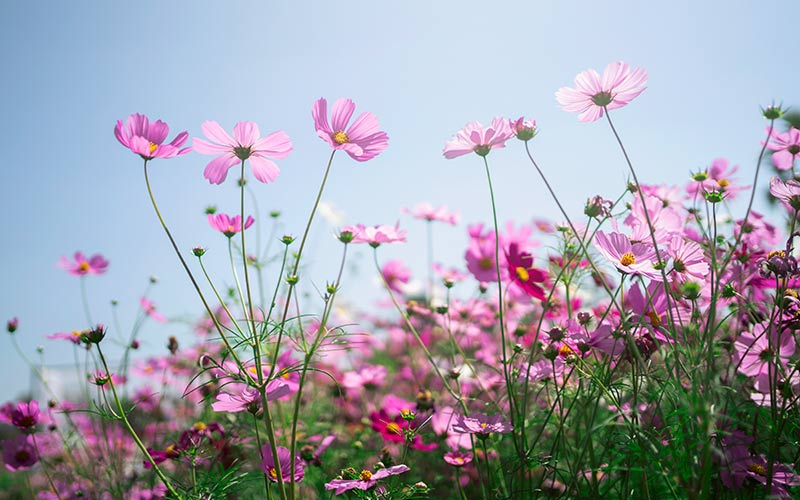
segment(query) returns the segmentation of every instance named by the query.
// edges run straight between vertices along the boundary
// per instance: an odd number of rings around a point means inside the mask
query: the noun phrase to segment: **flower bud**
[[[293,236],[289,235],[284,235],[283,237],[282,235],[281,242],[285,245],[291,245],[295,239]]]
[[[84,343],[89,344],[99,344],[103,339],[105,337],[106,331],[105,327],[101,324],[97,324],[94,328],[87,330],[83,331],[81,335],[81,339]]]
[[[198,257],[202,257],[205,253],[206,252],[205,248],[201,246],[197,246],[192,249],[192,252],[194,256]]]
[[[762,114],[766,119],[771,120],[776,120],[782,117],[784,113],[780,105],[776,105],[772,104],[766,108],[762,108]]]
[[[7,329],[8,333],[13,333],[17,330],[19,322],[18,318],[16,317],[15,317],[7,321]]]
[[[299,279],[300,278],[296,275],[290,275],[286,277],[286,281],[288,284],[293,286],[294,285],[298,283]]]
[[[217,207],[212,205],[210,205],[206,207],[204,211],[206,215],[212,215],[216,213],[217,211]]]

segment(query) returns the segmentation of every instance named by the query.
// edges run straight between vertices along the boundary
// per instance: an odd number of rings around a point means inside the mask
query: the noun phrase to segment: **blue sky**
[[[384,258],[405,258],[421,278],[425,268],[424,227],[400,211],[423,200],[452,207],[466,222],[489,221],[489,200],[481,163],[473,157],[447,161],[440,155],[445,141],[468,121],[489,122],[493,116],[532,116],[541,127],[533,152],[573,216],[581,214],[584,201],[595,194],[616,198],[627,180],[627,171],[606,123],[582,124],[558,108],[553,93],[581,71],[621,59],[649,71],[648,89],[630,105],[615,113],[615,121],[644,183],[686,184],[688,175],[721,156],[740,166],[740,181],[750,183],[765,125],[758,108],[773,101],[800,104],[793,32],[784,21],[800,15],[797,2],[589,2],[478,2],[460,0],[428,2],[88,2],[11,2],[0,19],[3,77],[0,99],[6,117],[0,125],[4,155],[0,173],[5,190],[0,205],[9,222],[0,249],[4,270],[0,318],[20,317],[19,342],[29,355],[44,344],[46,364],[71,363],[70,346],[44,340],[45,334],[84,327],[78,281],[54,267],[61,255],[101,252],[112,262],[108,274],[87,281],[94,318],[111,323],[109,301],[118,299],[121,323],[131,325],[137,313],[138,299],[152,274],[160,279],[149,296],[172,318],[187,318],[201,309],[149,205],[139,159],[117,144],[112,132],[115,121],[137,111],[167,121],[173,130],[200,136],[200,123],[211,118],[229,129],[240,119],[258,122],[263,133],[284,129],[296,145],[275,184],[254,186],[261,210],[282,210],[282,233],[301,233],[330,151],[315,135],[310,110],[316,98],[352,97],[359,111],[373,111],[390,137],[389,150],[363,165],[338,155],[324,199],[346,213],[346,223],[400,223],[409,230],[409,243],[380,250]],[[208,228],[202,209],[211,204],[231,213],[239,206],[233,175],[223,186],[210,186],[201,174],[209,158],[194,154],[152,164],[152,180],[161,208],[182,247],[208,246],[211,272],[226,278],[225,242]],[[561,219],[516,142],[490,156],[502,220]],[[315,284],[334,279],[339,250],[330,225],[317,220],[307,256]],[[25,389],[30,376],[5,339],[0,347],[0,400],[12,398]],[[345,280],[344,297],[351,303],[372,303],[376,295],[368,252],[360,250],[351,261],[359,270]],[[436,230],[436,260],[461,266],[467,233],[464,226]],[[189,328],[177,322],[166,327],[146,323],[142,336],[146,352],[162,351],[169,334],[190,342]]]

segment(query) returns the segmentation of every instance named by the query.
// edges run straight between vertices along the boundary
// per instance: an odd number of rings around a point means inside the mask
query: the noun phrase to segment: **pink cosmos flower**
[[[770,182],[770,193],[783,203],[788,208],[796,212],[800,210],[800,182],[794,179],[790,179],[785,182],[781,181],[778,177],[773,177]]]
[[[277,461],[280,465],[281,475],[283,481],[288,482],[292,480],[292,457],[290,452],[286,447],[277,446]],[[270,445],[264,445],[262,448],[262,454],[263,458],[262,465],[262,469],[267,475],[270,481],[278,482],[278,478],[276,464]],[[294,480],[296,482],[302,481],[304,476],[303,460],[299,456],[295,457]]]
[[[514,135],[507,119],[496,117],[492,121],[490,126],[484,127],[478,122],[471,122],[465,125],[451,140],[446,142],[443,152],[445,158],[451,159],[474,152],[480,156],[487,156],[492,149],[505,147],[505,142]]]
[[[247,121],[237,123],[233,130],[233,139],[216,121],[205,121],[201,127],[203,132],[212,142],[197,138],[193,138],[194,149],[201,154],[218,155],[205,168],[204,177],[214,184],[220,184],[225,180],[228,170],[233,166],[248,159],[254,175],[260,182],[267,183],[272,182],[278,175],[281,169],[271,160],[276,159],[285,159],[293,149],[290,139],[283,131],[276,131],[262,138],[257,124]]]
[[[39,422],[40,412],[38,402],[39,401],[33,400],[27,403],[21,402],[17,403],[16,407],[11,410],[11,423],[19,429],[22,430],[28,430],[34,427]]]
[[[543,301],[545,300],[545,294],[543,288],[537,284],[545,282],[548,274],[544,271],[533,267],[533,258],[531,254],[526,252],[520,252],[517,243],[512,243],[509,247],[506,257],[509,275],[514,283],[515,283],[528,295]]]
[[[385,131],[380,131],[377,118],[371,112],[362,112],[348,128],[348,124],[355,110],[355,105],[351,99],[337,99],[333,104],[331,112],[331,121],[329,125],[327,114],[327,102],[325,98],[319,98],[312,108],[312,115],[318,136],[328,143],[335,150],[344,150],[354,160],[363,162],[372,159],[386,149],[388,145],[388,136]]]
[[[160,120],[150,124],[147,116],[137,113],[129,116],[124,126],[121,120],[118,120],[114,130],[114,134],[120,143],[146,160],[151,160],[155,158],[161,158],[165,159],[186,154],[191,151],[190,147],[179,149],[186,141],[189,134],[185,131],[180,133],[168,144],[163,144],[169,132],[169,126]]]
[[[418,204],[412,209],[405,208],[403,211],[415,218],[430,221],[440,221],[454,225],[458,224],[459,218],[458,214],[453,212],[449,212],[446,206],[442,206],[438,208],[434,208],[430,203],[424,202]]]
[[[144,312],[149,316],[158,322],[165,323],[169,320],[163,315],[157,312],[155,304],[151,301],[144,297],[140,298],[140,304]]]
[[[593,122],[603,117],[604,109],[610,110],[620,108],[626,105],[646,89],[647,74],[644,69],[638,68],[631,70],[628,65],[622,61],[609,64],[601,77],[594,69],[585,70],[577,75],[574,82],[576,88],[562,87],[556,93],[556,99],[564,111],[580,113],[578,118],[582,122]]]
[[[46,338],[51,339],[61,339],[68,340],[75,344],[81,344],[83,334],[89,330],[80,331],[82,330],[75,330],[70,332],[61,332],[48,335]]]
[[[769,372],[770,365],[775,369],[776,360],[785,369],[787,363],[794,354],[796,347],[793,337],[790,333],[784,332],[781,336],[779,345],[776,331],[772,332],[772,343],[769,338],[770,327],[762,323],[756,330],[759,334],[746,332],[742,333],[734,344],[736,351],[734,358],[738,367],[738,371],[745,375],[754,377]]]
[[[655,253],[651,247],[642,243],[633,243],[623,234],[614,232],[607,235],[602,231],[597,231],[593,244],[601,254],[609,260],[622,272],[627,274],[640,275],[659,281],[662,279],[661,274],[654,268]]]
[[[674,234],[669,244],[667,252],[669,256],[673,258],[673,271],[680,282],[684,282],[688,279],[693,279],[702,283],[709,272],[710,268],[701,246],[697,243],[693,241],[687,240]]]
[[[351,479],[337,479],[325,484],[326,490],[334,490],[336,496],[350,490],[356,489],[365,491],[375,486],[379,480],[393,475],[397,475],[411,470],[408,466],[402,464],[386,468],[382,468],[373,473],[365,469],[361,471],[357,478]]]
[[[778,133],[773,130],[767,146],[773,152],[772,156],[772,160],[775,167],[780,170],[788,170],[792,168],[796,157],[800,152],[800,130],[793,127],[786,132],[782,133]]]
[[[473,456],[471,453],[467,453],[456,450],[445,453],[444,458],[445,462],[453,466],[458,467],[462,467],[468,464],[473,460]]]
[[[729,168],[729,161],[724,158],[718,158],[713,161],[711,166],[692,175],[692,181],[687,185],[686,189],[688,193],[694,196],[704,195],[705,192],[718,192],[723,194],[728,198],[733,198],[739,193],[749,189],[749,186],[738,185],[737,180],[733,177],[739,169],[738,165]]]
[[[80,276],[88,274],[93,274],[97,275],[105,273],[109,263],[101,254],[96,254],[87,259],[82,252],[75,252],[73,263],[63,255],[58,263],[58,267],[65,270],[70,274],[76,276]]]
[[[29,435],[20,435],[15,438],[2,442],[3,456],[3,460],[7,469],[13,471],[29,469],[39,461],[39,457],[33,442],[33,437]]]
[[[460,415],[456,417],[456,421],[452,423],[451,428],[452,432],[462,433],[477,434],[486,436],[491,433],[507,433],[512,432],[513,428],[511,424],[501,415],[488,416],[484,414],[472,414],[468,416]]]
[[[211,227],[221,232],[229,238],[242,231],[241,216],[237,215],[233,217],[223,213],[216,214],[208,214],[208,221]],[[244,229],[249,228],[254,222],[253,216],[248,216],[244,225]]]
[[[354,226],[347,226],[341,231],[351,233],[354,237],[352,243],[367,243],[371,246],[376,247],[383,243],[406,242],[406,231],[399,229],[399,223],[394,226],[385,225],[369,226],[365,226],[361,224]]]
[[[397,260],[393,260],[385,263],[381,270],[381,272],[390,289],[398,293],[403,293],[403,285],[408,284],[411,276],[409,268],[401,261]]]
[[[527,141],[533,138],[536,134],[538,132],[535,120],[529,119],[526,120],[524,117],[519,117],[517,120],[509,119],[509,125],[516,137],[520,140]]]

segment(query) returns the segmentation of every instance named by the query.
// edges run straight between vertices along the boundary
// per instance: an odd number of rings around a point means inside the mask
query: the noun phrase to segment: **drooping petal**
[[[280,171],[279,167],[272,161],[258,154],[254,154],[250,156],[249,160],[252,171],[254,175],[260,182],[267,183],[274,181],[277,176],[279,175]]]
[[[229,169],[240,161],[232,152],[228,154],[220,155],[209,162],[204,171],[204,176],[211,184],[221,184],[225,179]]]

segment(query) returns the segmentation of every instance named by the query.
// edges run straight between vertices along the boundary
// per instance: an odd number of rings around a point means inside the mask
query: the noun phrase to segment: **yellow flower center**
[[[636,263],[636,259],[634,255],[632,253],[628,252],[624,254],[623,254],[620,259],[620,263],[624,266],[629,266]]]
[[[349,138],[345,132],[341,131],[338,131],[333,134],[333,139],[336,143],[341,145],[342,144],[348,143],[350,142]]]
[[[197,431],[202,431],[206,430],[207,427],[205,423],[201,422],[197,422],[193,425],[193,429]]]
[[[71,333],[73,337],[81,337],[83,333],[83,332],[79,330],[75,330],[71,332]]]
[[[522,281],[524,282],[528,282],[529,278],[530,278],[528,270],[523,267],[519,266],[515,269],[518,278]]]
[[[246,370],[253,375],[257,375],[257,370],[255,366],[248,366]]]
[[[158,148],[158,145],[151,142],[149,144],[149,152],[152,153]]]
[[[457,457],[452,460],[457,464],[462,465],[464,464],[464,459],[461,457]]]
[[[778,257],[783,258],[787,257],[785,251],[781,250],[775,250],[770,252],[769,251],[767,258]]]
[[[729,186],[730,184],[730,182],[726,179],[722,178],[724,179],[719,179],[717,182],[720,187],[725,188]]]
[[[89,271],[90,269],[90,265],[87,261],[83,261],[79,263],[78,268],[79,271],[85,273]]]
[[[282,378],[286,380],[290,379],[290,373],[287,372],[280,376],[282,377]]]
[[[568,345],[564,344],[559,349],[559,354],[562,356],[567,356],[574,353],[574,352]]]
[[[227,229],[227,232],[232,233],[236,232],[235,231],[233,226],[231,225],[229,225]]]
[[[478,266],[479,264],[480,269],[484,270],[488,270],[492,269],[493,265],[493,261],[489,258],[488,257],[484,257],[479,260]]]
[[[402,433],[400,427],[397,423],[393,422],[389,422],[386,427],[387,431],[396,434],[400,435]]]
[[[648,313],[647,311],[647,316],[649,317],[651,325],[655,326],[656,327],[660,326],[661,322],[661,317],[653,311],[649,311]]]
[[[363,481],[368,481],[372,478],[372,474],[371,472],[366,470],[362,470],[360,474],[360,479]]]
[[[268,472],[270,477],[275,480],[277,480],[277,472],[276,468],[272,467],[270,467]]]
[[[764,476],[766,475],[766,468],[763,466],[759,464],[752,464],[748,467],[748,471],[752,472],[759,475]]]
[[[480,423],[481,430],[482,429],[486,429],[488,425],[487,423]]]

